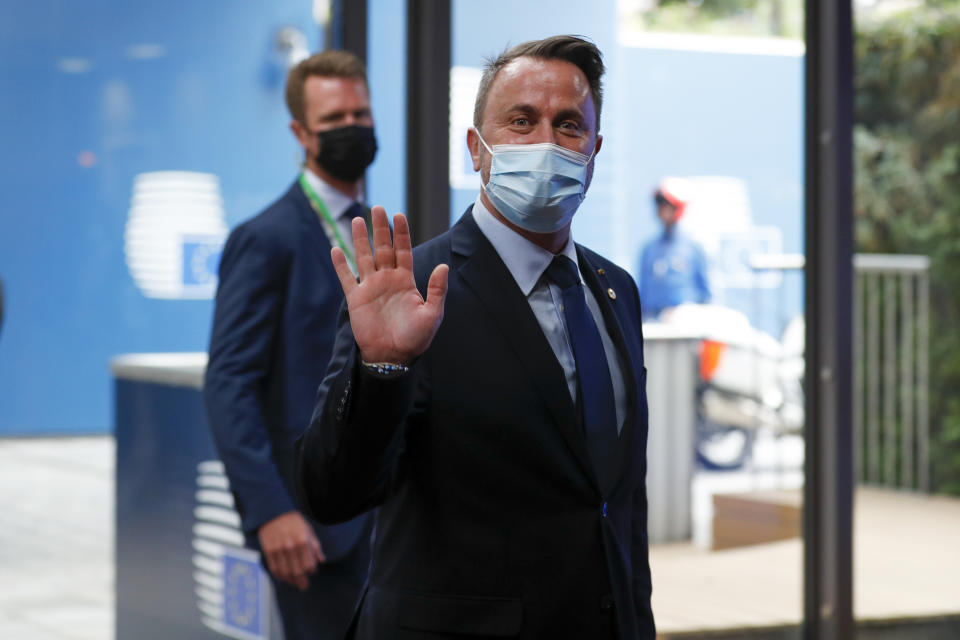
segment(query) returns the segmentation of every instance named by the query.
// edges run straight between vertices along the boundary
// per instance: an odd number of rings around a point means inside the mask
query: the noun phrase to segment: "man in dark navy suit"
[[[204,394],[216,447],[225,466],[248,545],[258,550],[272,578],[287,640],[343,637],[368,568],[372,517],[359,511],[351,521],[327,528],[312,523],[298,511],[292,498],[293,440],[309,422],[314,398],[329,360],[343,294],[329,256],[334,246],[353,264],[352,218],[363,215],[362,175],[377,153],[365,66],[352,53],[328,50],[300,62],[289,73],[285,95],[292,118],[290,127],[306,156],[301,175],[280,199],[232,231],[222,254]]]
[[[384,208],[373,209],[373,250],[358,248],[358,280],[338,248],[331,252],[348,303],[311,424],[298,443],[295,474],[307,511],[323,522],[340,522],[379,504],[371,574],[350,633],[361,640],[486,638],[654,640],[647,534],[646,469],[647,411],[639,296],[630,274],[572,240],[570,223],[589,185],[602,140],[599,133],[603,63],[595,45],[570,35],[517,45],[486,66],[467,142],[484,187],[475,202],[450,231],[412,251],[405,217],[396,214],[392,241]],[[366,237],[363,223],[353,221],[355,243]]]

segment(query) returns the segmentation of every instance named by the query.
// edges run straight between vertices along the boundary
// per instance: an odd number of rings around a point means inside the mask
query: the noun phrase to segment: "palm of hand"
[[[426,301],[418,292],[413,274],[412,253],[408,226],[402,213],[394,217],[394,238],[392,242],[384,208],[373,207],[373,252],[369,246],[363,220],[354,220],[352,231],[357,255],[358,281],[349,270],[342,252],[337,247],[332,250],[332,258],[346,296],[352,329],[363,360],[370,362],[408,363],[428,348],[442,320],[448,270],[447,265],[438,265],[430,276]]]

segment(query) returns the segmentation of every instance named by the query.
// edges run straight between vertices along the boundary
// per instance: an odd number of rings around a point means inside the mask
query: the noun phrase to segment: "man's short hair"
[[[358,78],[362,80],[369,90],[365,66],[357,56],[347,51],[335,50],[327,50],[311,56],[301,61],[290,70],[287,77],[286,90],[285,96],[288,109],[293,119],[305,125],[305,92],[304,87],[307,78],[311,76],[317,76],[347,78]]]
[[[596,113],[596,128],[599,132],[602,101],[602,77],[605,71],[601,52],[593,43],[579,37],[570,35],[561,35],[539,40],[522,43],[505,51],[496,58],[487,60],[479,86],[474,109],[474,126],[479,130],[490,88],[499,71],[508,64],[520,57],[530,57],[551,60],[564,60],[577,66],[587,78]]]

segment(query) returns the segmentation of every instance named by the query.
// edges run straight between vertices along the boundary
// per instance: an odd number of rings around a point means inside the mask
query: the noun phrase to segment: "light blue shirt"
[[[561,289],[543,276],[555,255],[531,242],[505,225],[489,212],[478,197],[472,211],[475,220],[480,230],[493,246],[527,300],[552,349],[563,369],[571,397],[576,404],[577,392],[576,365],[562,307]],[[601,336],[613,386],[618,432],[622,427],[626,414],[626,391],[617,351],[606,329],[602,314],[590,287],[584,286],[585,299]],[[572,234],[561,253],[570,259],[579,266]]]
[[[711,299],[711,293],[707,274],[708,268],[705,252],[698,243],[677,228],[652,239],[642,250],[639,268],[639,292],[644,319],[655,319],[663,310],[689,302],[706,303]]]
[[[308,183],[314,190],[326,207],[329,214],[336,222],[337,228],[345,243],[351,252],[354,250],[351,225],[352,221],[345,215],[347,211],[355,202],[352,198],[341,192],[327,183],[305,166],[303,171]],[[338,246],[336,239],[326,220],[318,214],[323,228],[332,246]]]

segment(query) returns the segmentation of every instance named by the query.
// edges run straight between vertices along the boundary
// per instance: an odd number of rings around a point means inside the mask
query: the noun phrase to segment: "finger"
[[[367,276],[367,275],[375,271],[374,261],[367,235],[367,231],[366,224],[363,218],[357,217],[352,220],[351,225],[351,229],[353,237],[354,250],[358,272],[358,276],[362,282]],[[382,206],[374,206],[372,215],[376,218],[378,208],[382,215],[385,215],[385,211]]]
[[[356,277],[351,270],[347,262],[344,252],[338,247],[331,248],[331,257],[334,267],[343,290],[346,297],[349,297],[351,292],[357,285],[357,281]]]
[[[321,545],[317,539],[314,538],[310,541],[312,542],[311,546],[316,559],[318,563],[322,563],[326,562],[326,557],[324,553]]]
[[[393,244],[391,237],[389,225],[385,211],[383,207],[374,207],[372,215],[373,227],[373,242],[376,267],[379,269],[386,268],[395,268],[396,262]]]
[[[401,212],[394,215],[394,244],[396,256],[396,268],[408,270],[412,272],[413,268],[411,240],[408,223],[405,217]]]
[[[291,568],[290,581],[301,590],[306,590],[309,585],[308,574],[312,570],[315,565],[311,564],[312,559],[308,554],[305,559],[303,553],[307,548],[299,544],[299,547],[287,549],[287,558]],[[304,565],[304,560],[308,561]]]
[[[312,546],[309,539],[306,542],[298,547],[297,552],[299,562],[299,566],[301,573],[308,574],[314,572],[317,564],[317,560]]]
[[[264,551],[263,556],[266,562],[267,568],[271,575],[279,578],[279,573],[277,565],[274,556],[274,552],[268,552]]]
[[[283,549],[278,549],[268,554],[268,561],[272,559],[272,565],[274,566],[273,575],[279,579],[289,582],[292,582],[292,571],[287,557]]]
[[[302,591],[306,591],[309,587],[309,581],[307,576],[303,574],[295,577],[292,582],[296,587]]]
[[[442,319],[443,315],[444,303],[448,285],[449,266],[445,264],[439,264],[434,269],[429,279],[427,289],[427,297],[425,301],[425,306],[437,317],[438,321]]]
[[[307,573],[300,569],[293,570],[287,580],[288,581],[302,591],[305,591],[309,586],[309,579]]]

